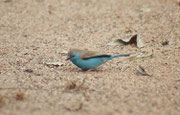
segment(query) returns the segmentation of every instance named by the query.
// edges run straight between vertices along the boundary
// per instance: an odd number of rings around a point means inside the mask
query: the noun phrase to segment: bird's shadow
[[[78,68],[69,68],[64,70],[67,70],[65,71],[74,72],[80,72],[84,73],[91,72],[96,72],[97,73],[98,72],[102,72],[107,70],[102,70],[101,68],[91,69],[87,70],[83,70]]]

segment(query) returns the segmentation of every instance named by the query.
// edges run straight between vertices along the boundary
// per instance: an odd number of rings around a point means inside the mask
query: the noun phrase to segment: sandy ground
[[[180,115],[180,1],[176,0],[0,0],[0,115],[83,115],[114,115],[119,114],[150,115]],[[142,52],[153,53],[152,57],[134,59],[125,57],[112,60],[100,67],[95,71],[82,72],[79,68],[75,67],[71,62],[66,61],[66,52],[71,48],[88,49],[114,55],[124,53],[134,53]],[[117,39],[121,39],[125,38],[138,33],[142,38],[144,43],[144,47],[140,49],[133,45],[121,46],[107,46],[106,44]],[[135,69],[137,65],[143,66],[152,77],[137,75]],[[46,62],[58,62],[61,66],[47,66]],[[162,45],[165,41],[169,44]]]

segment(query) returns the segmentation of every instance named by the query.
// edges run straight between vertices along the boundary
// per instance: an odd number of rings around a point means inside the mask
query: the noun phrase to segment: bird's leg
[[[87,68],[82,68],[83,73],[84,72],[88,70]]]
[[[94,69],[90,70],[94,72],[98,72],[103,71],[96,68]]]

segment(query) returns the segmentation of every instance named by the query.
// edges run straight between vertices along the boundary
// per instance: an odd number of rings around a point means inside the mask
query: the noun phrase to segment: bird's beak
[[[69,60],[70,58],[70,56],[67,56],[66,60]]]

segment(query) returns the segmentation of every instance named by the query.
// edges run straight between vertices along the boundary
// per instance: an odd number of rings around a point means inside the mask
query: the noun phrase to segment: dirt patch
[[[154,1],[146,0],[106,0],[102,1],[94,0],[9,0],[1,0],[0,3],[0,114],[6,115],[11,114],[17,115],[23,113],[28,115],[37,114],[49,115],[50,114],[86,114],[91,114],[96,115],[105,114],[109,115],[114,114],[145,114],[179,115],[180,113],[180,26],[180,8],[178,0],[158,0]],[[66,52],[71,48],[88,49],[114,55],[116,54],[145,52],[150,53],[153,51],[153,56],[146,58],[119,58],[108,62],[102,66],[96,71],[91,71],[83,72],[72,64],[66,60]],[[133,45],[121,46],[107,46],[106,44],[117,39],[123,39],[135,34],[141,35],[144,44],[144,48],[138,48]],[[151,77],[146,76],[136,75],[136,66],[141,65]],[[51,62],[52,66],[47,66],[47,62]],[[55,67],[54,62],[58,62]]]

